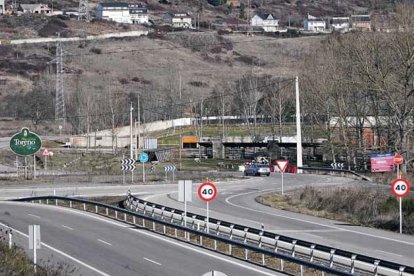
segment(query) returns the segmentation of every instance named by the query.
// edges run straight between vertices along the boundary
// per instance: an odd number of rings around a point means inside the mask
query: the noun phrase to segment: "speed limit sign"
[[[213,183],[209,182],[205,182],[201,184],[198,189],[198,194],[201,200],[206,201],[204,202],[209,202],[213,200],[214,200],[217,195],[217,189],[215,185]]]
[[[391,190],[394,196],[399,197],[404,197],[408,195],[410,191],[410,184],[407,180],[402,178],[398,178],[393,181],[391,185]]]

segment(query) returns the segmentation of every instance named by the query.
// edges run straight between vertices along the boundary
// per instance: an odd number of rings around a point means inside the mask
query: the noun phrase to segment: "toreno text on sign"
[[[371,172],[392,172],[394,168],[394,153],[385,153],[383,154],[370,154],[371,168]]]
[[[28,128],[22,128],[21,131],[13,136],[10,141],[10,147],[12,151],[16,154],[23,156],[33,155],[34,154],[39,151],[42,145],[42,143],[40,137],[36,134],[32,132],[30,132]]]

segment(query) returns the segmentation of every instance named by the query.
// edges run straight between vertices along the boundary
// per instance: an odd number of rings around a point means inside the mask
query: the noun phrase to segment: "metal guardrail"
[[[337,169],[318,167],[301,167],[297,168],[300,169],[303,171],[315,172],[328,173],[338,173],[343,175],[345,174],[349,174],[357,177],[364,180],[368,181],[372,181],[371,179],[363,175],[356,173],[355,171],[343,169]]]
[[[396,275],[403,276],[414,275],[414,268],[337,249],[267,232],[262,229],[256,229],[211,218],[209,220],[209,229],[207,230],[206,217],[187,212],[187,219],[184,218],[182,211],[142,200],[128,194],[125,204],[134,211],[127,210],[106,204],[77,198],[70,198],[55,196],[48,196],[25,198],[14,200],[52,204],[91,212],[128,223],[193,244],[275,270],[284,272],[294,275],[315,275],[316,271],[337,275]]]

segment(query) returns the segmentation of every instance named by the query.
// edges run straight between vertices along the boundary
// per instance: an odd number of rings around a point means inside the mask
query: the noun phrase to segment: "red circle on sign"
[[[404,160],[402,155],[398,154],[397,153],[394,157],[394,164],[399,165],[403,164]]]
[[[408,195],[410,191],[410,184],[407,179],[399,178],[397,179],[396,179],[392,182],[391,187],[392,194],[397,197],[404,197]]]
[[[201,200],[207,202],[211,201],[215,199],[217,195],[217,189],[215,185],[213,183],[209,182],[205,182],[201,184],[198,189],[198,194]]]

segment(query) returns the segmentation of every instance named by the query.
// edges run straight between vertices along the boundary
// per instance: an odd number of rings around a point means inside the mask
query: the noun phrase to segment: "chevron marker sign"
[[[121,165],[121,170],[124,171],[128,171],[126,170],[130,171],[134,171],[136,167],[135,165]]]
[[[122,159],[121,161],[121,165],[133,165],[135,164],[135,160],[133,159]]]

